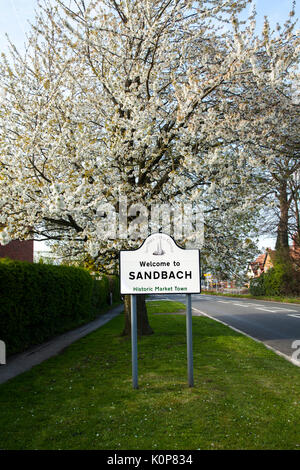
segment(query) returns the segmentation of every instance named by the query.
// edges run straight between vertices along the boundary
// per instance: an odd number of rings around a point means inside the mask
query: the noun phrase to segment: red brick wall
[[[0,257],[7,257],[16,260],[24,261],[33,262],[33,240],[23,241],[15,240],[4,246],[0,246]]]

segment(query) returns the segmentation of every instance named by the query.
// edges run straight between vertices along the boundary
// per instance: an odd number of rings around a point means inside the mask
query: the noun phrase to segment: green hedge
[[[38,344],[58,334],[62,333],[94,319],[110,303],[110,290],[118,281],[111,281],[105,276],[100,280],[95,280],[85,269],[67,266],[58,266],[43,264],[36,264],[6,259],[0,259],[0,339],[5,341],[8,355],[14,353],[22,351],[33,345]]]
[[[255,278],[250,281],[250,293],[255,296],[296,296],[300,294],[300,273],[290,268],[290,266],[286,264],[276,263],[275,267],[270,269],[265,273],[261,274],[258,278]]]
[[[109,285],[109,289],[112,294],[112,301],[115,302],[119,302],[121,298],[120,295],[120,281],[119,277],[110,275],[111,276],[108,276]]]

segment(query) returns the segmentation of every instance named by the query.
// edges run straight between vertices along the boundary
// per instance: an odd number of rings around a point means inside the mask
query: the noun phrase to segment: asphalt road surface
[[[222,322],[253,338],[262,342],[267,346],[300,367],[300,304],[291,304],[230,297],[215,296],[202,294],[192,295],[192,301],[193,315],[203,314]],[[153,299],[161,300],[165,299],[184,302],[185,304],[186,295],[160,295],[150,297]]]

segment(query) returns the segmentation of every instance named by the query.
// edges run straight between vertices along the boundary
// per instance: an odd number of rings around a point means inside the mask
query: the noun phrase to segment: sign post
[[[134,390],[138,388],[137,330],[137,295],[154,294],[186,294],[186,324],[187,346],[188,383],[191,388],[194,384],[193,369],[192,321],[191,294],[201,293],[200,258],[200,252],[196,249],[181,249],[169,235],[161,233],[156,233],[149,236],[137,250],[120,251],[120,286],[122,295],[131,295],[131,330],[132,352],[132,381]]]
[[[138,367],[137,344],[137,300],[136,295],[131,295],[131,331],[132,353],[132,381],[133,387],[134,389],[138,389]]]
[[[6,346],[4,341],[0,340],[0,365],[5,365],[6,363]]]
[[[188,381],[189,387],[193,387],[194,385],[193,368],[193,355],[192,332],[192,313],[191,298],[191,294],[187,294],[186,299],[186,323],[187,345],[187,353],[188,375]]]

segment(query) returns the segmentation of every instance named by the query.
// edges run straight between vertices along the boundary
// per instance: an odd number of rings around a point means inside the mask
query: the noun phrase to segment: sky
[[[0,0],[0,52],[7,52],[7,41],[5,35],[7,33],[12,41],[18,48],[22,49],[24,44],[25,35],[29,28],[29,21],[34,21],[34,12],[37,4],[37,0]],[[272,26],[275,26],[277,22],[283,23],[288,18],[288,14],[291,8],[292,0],[256,0],[256,5],[258,16],[258,29],[260,30],[262,26],[265,14],[269,17]],[[296,17],[300,18],[300,0],[297,0],[296,13]]]
[[[26,38],[26,33],[29,29],[29,22],[34,20],[34,14],[37,4],[37,0],[0,0],[0,53],[8,51],[6,33],[12,42],[21,52],[24,47],[24,43]],[[258,31],[261,30],[265,15],[267,15],[272,26],[275,26],[277,22],[284,23],[288,17],[289,11],[291,10],[292,0],[256,0],[257,18],[257,25]],[[275,240],[271,239],[261,239],[259,247],[274,247]],[[296,13],[296,18],[300,18],[300,0],[297,0]]]

